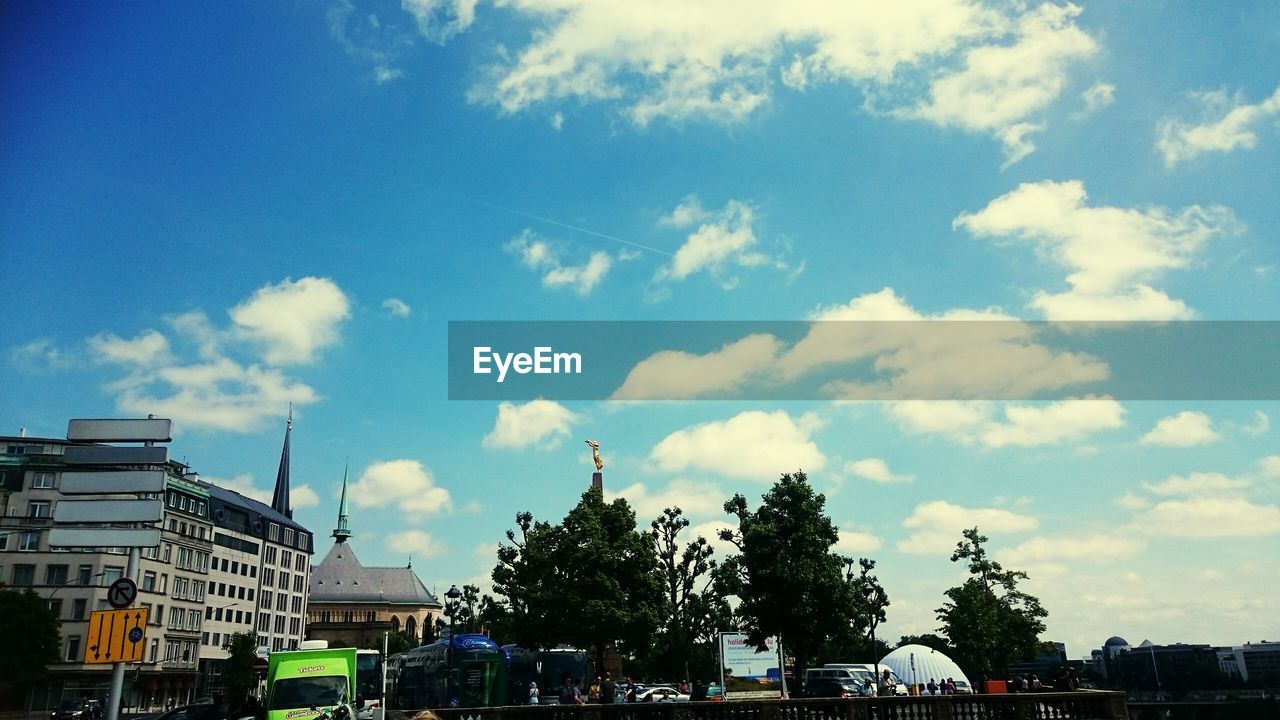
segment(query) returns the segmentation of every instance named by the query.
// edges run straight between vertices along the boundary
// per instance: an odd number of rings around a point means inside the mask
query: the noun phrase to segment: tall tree
[[[739,553],[725,560],[716,573],[725,591],[739,597],[738,613],[748,634],[749,641],[761,645],[768,636],[780,636],[787,651],[795,659],[796,673],[802,672],[824,645],[857,623],[857,607],[852,588],[844,575],[848,559],[831,551],[838,539],[837,528],[824,513],[825,497],[813,490],[802,470],[792,474],[784,474],[764,496],[762,504],[755,511],[749,510],[746,499],[738,493],[724,504],[725,511],[738,519],[737,531],[721,530],[721,538],[733,544]]]
[[[461,590],[461,597],[456,600],[446,599],[444,616],[438,622],[440,628],[449,628],[451,625],[454,632],[459,634],[477,632],[482,628],[479,611],[482,602],[478,586],[467,584]]]
[[[257,638],[255,633],[248,631],[226,635],[222,648],[230,653],[222,671],[222,680],[228,706],[233,709],[242,707],[249,697],[251,691],[257,688],[257,678],[253,667],[256,659]]]
[[[860,558],[857,563],[857,571],[854,570],[854,563],[850,562],[846,574],[847,581],[852,585],[853,599],[858,608],[858,613],[854,626],[865,629],[866,636],[859,637],[865,642],[860,643],[865,650],[859,653],[860,657],[867,658],[873,662],[885,654],[882,650],[883,638],[875,638],[875,630],[887,619],[886,608],[891,604],[887,592],[876,576],[871,572],[875,569],[876,561],[868,558]]]
[[[652,667],[656,676],[669,677],[710,676],[714,668],[714,649],[710,647],[718,631],[731,629],[731,610],[714,585],[713,572],[717,564],[713,557],[714,549],[702,535],[685,544],[680,534],[690,525],[681,508],[665,508],[661,515],[651,523],[651,533],[656,551],[658,570],[662,585],[662,602],[660,606],[660,632],[656,640]]]
[[[971,576],[962,584],[945,592],[948,600],[937,612],[944,633],[955,652],[955,659],[971,677],[988,678],[1003,675],[1011,662],[1030,659],[1035,653],[1045,626],[1041,619],[1048,616],[1037,598],[1018,589],[1018,582],[1029,577],[1024,571],[1005,570],[999,563],[989,559],[984,544],[989,540],[975,528],[965,530],[951,558],[953,562],[967,562]]]
[[[547,648],[565,642],[592,651],[597,663],[603,665],[606,648],[615,647],[621,652],[641,656],[648,654],[657,625],[661,598],[654,545],[650,536],[637,530],[634,512],[623,498],[606,504],[599,488],[591,488],[558,526],[535,521],[529,512],[517,515],[520,536],[508,531],[509,545],[499,545],[499,562],[493,573],[494,588],[509,619],[512,639],[522,646]]]
[[[28,589],[18,590],[0,588],[0,615],[14,632],[5,633],[5,652],[0,653],[0,687],[7,692],[26,687],[44,679],[49,664],[58,662],[61,642],[59,621],[45,599]]]

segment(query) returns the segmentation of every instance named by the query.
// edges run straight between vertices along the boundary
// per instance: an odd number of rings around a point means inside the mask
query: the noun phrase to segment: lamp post
[[[862,591],[867,600],[870,609],[869,622],[870,640],[874,666],[874,677],[873,681],[877,689],[877,695],[881,682],[878,655],[878,649],[876,645],[875,631],[879,609],[884,600],[882,588],[872,585],[863,585]]]
[[[453,659],[454,645],[454,624],[459,601],[462,595],[455,583],[445,594],[450,621],[449,626],[449,635],[446,647],[446,663],[449,671],[446,677],[446,687],[447,701],[452,707],[453,699],[453,678],[455,671]]]

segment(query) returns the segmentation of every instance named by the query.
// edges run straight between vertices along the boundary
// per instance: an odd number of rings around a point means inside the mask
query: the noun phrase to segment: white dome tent
[[[948,678],[954,679],[958,684],[962,682],[966,688],[971,687],[960,667],[951,659],[943,653],[923,645],[909,643],[890,652],[880,661],[880,665],[889,667],[896,676],[898,681],[909,686],[914,683],[926,685],[931,678],[938,682]]]

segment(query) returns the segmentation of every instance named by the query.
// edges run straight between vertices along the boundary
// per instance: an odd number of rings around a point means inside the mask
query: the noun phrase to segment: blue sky
[[[560,518],[589,480],[588,436],[602,441],[607,485],[648,516],[679,503],[706,533],[725,519],[718,506],[735,491],[756,498],[776,474],[803,466],[826,494],[846,552],[877,558],[892,601],[886,635],[931,630],[942,593],[961,576],[946,559],[962,526],[981,525],[1001,560],[1028,571],[1050,614],[1048,635],[1079,657],[1114,633],[1136,640],[1238,643],[1280,634],[1270,603],[1280,581],[1263,559],[1280,552],[1280,450],[1276,402],[838,403],[448,402],[445,363],[448,320],[776,320],[981,317],[1044,320],[1275,320],[1279,309],[1280,9],[1266,1],[1195,9],[1164,3],[1052,5],[936,0],[885,12],[879,3],[664,3],[407,0],[402,3],[8,4],[0,28],[0,264],[8,316],[0,388],[3,432],[62,437],[69,417],[172,415],[180,431],[172,450],[205,476],[269,493],[289,401],[295,403],[294,470],[297,516],[323,536],[331,527],[344,462],[351,461],[355,544],[365,562],[398,564],[410,555],[429,587],[483,578],[516,511]],[[777,358],[748,353],[720,356],[717,371],[771,373]]]

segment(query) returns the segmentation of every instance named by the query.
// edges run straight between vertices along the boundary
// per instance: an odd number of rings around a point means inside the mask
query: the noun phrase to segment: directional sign
[[[161,531],[157,528],[68,527],[56,527],[49,528],[48,539],[50,548],[76,548],[155,547],[159,545]]]
[[[126,578],[119,578],[112,583],[107,592],[107,599],[109,604],[114,608],[121,609],[129,607],[137,597],[137,585],[132,579]]]
[[[156,522],[160,520],[163,512],[163,502],[158,499],[128,500],[104,499],[100,500],[62,500],[54,508],[54,523],[109,523]]]
[[[122,493],[154,493],[163,492],[165,485],[165,472],[161,470],[145,470],[141,471],[113,470],[115,471],[66,472],[62,474],[59,490],[64,495],[102,495]]]
[[[143,658],[145,631],[149,611],[145,608],[132,608],[124,610],[96,611],[91,613],[84,659],[85,664],[103,664],[133,662],[139,662]]]
[[[67,439],[71,441],[115,442],[143,442],[147,441],[170,442],[172,432],[172,421],[168,419],[154,419],[74,419],[69,422]]]
[[[69,446],[64,450],[63,459],[65,463],[75,465],[154,465],[163,464],[168,461],[168,448],[163,446],[145,447],[130,447],[96,446]]]

